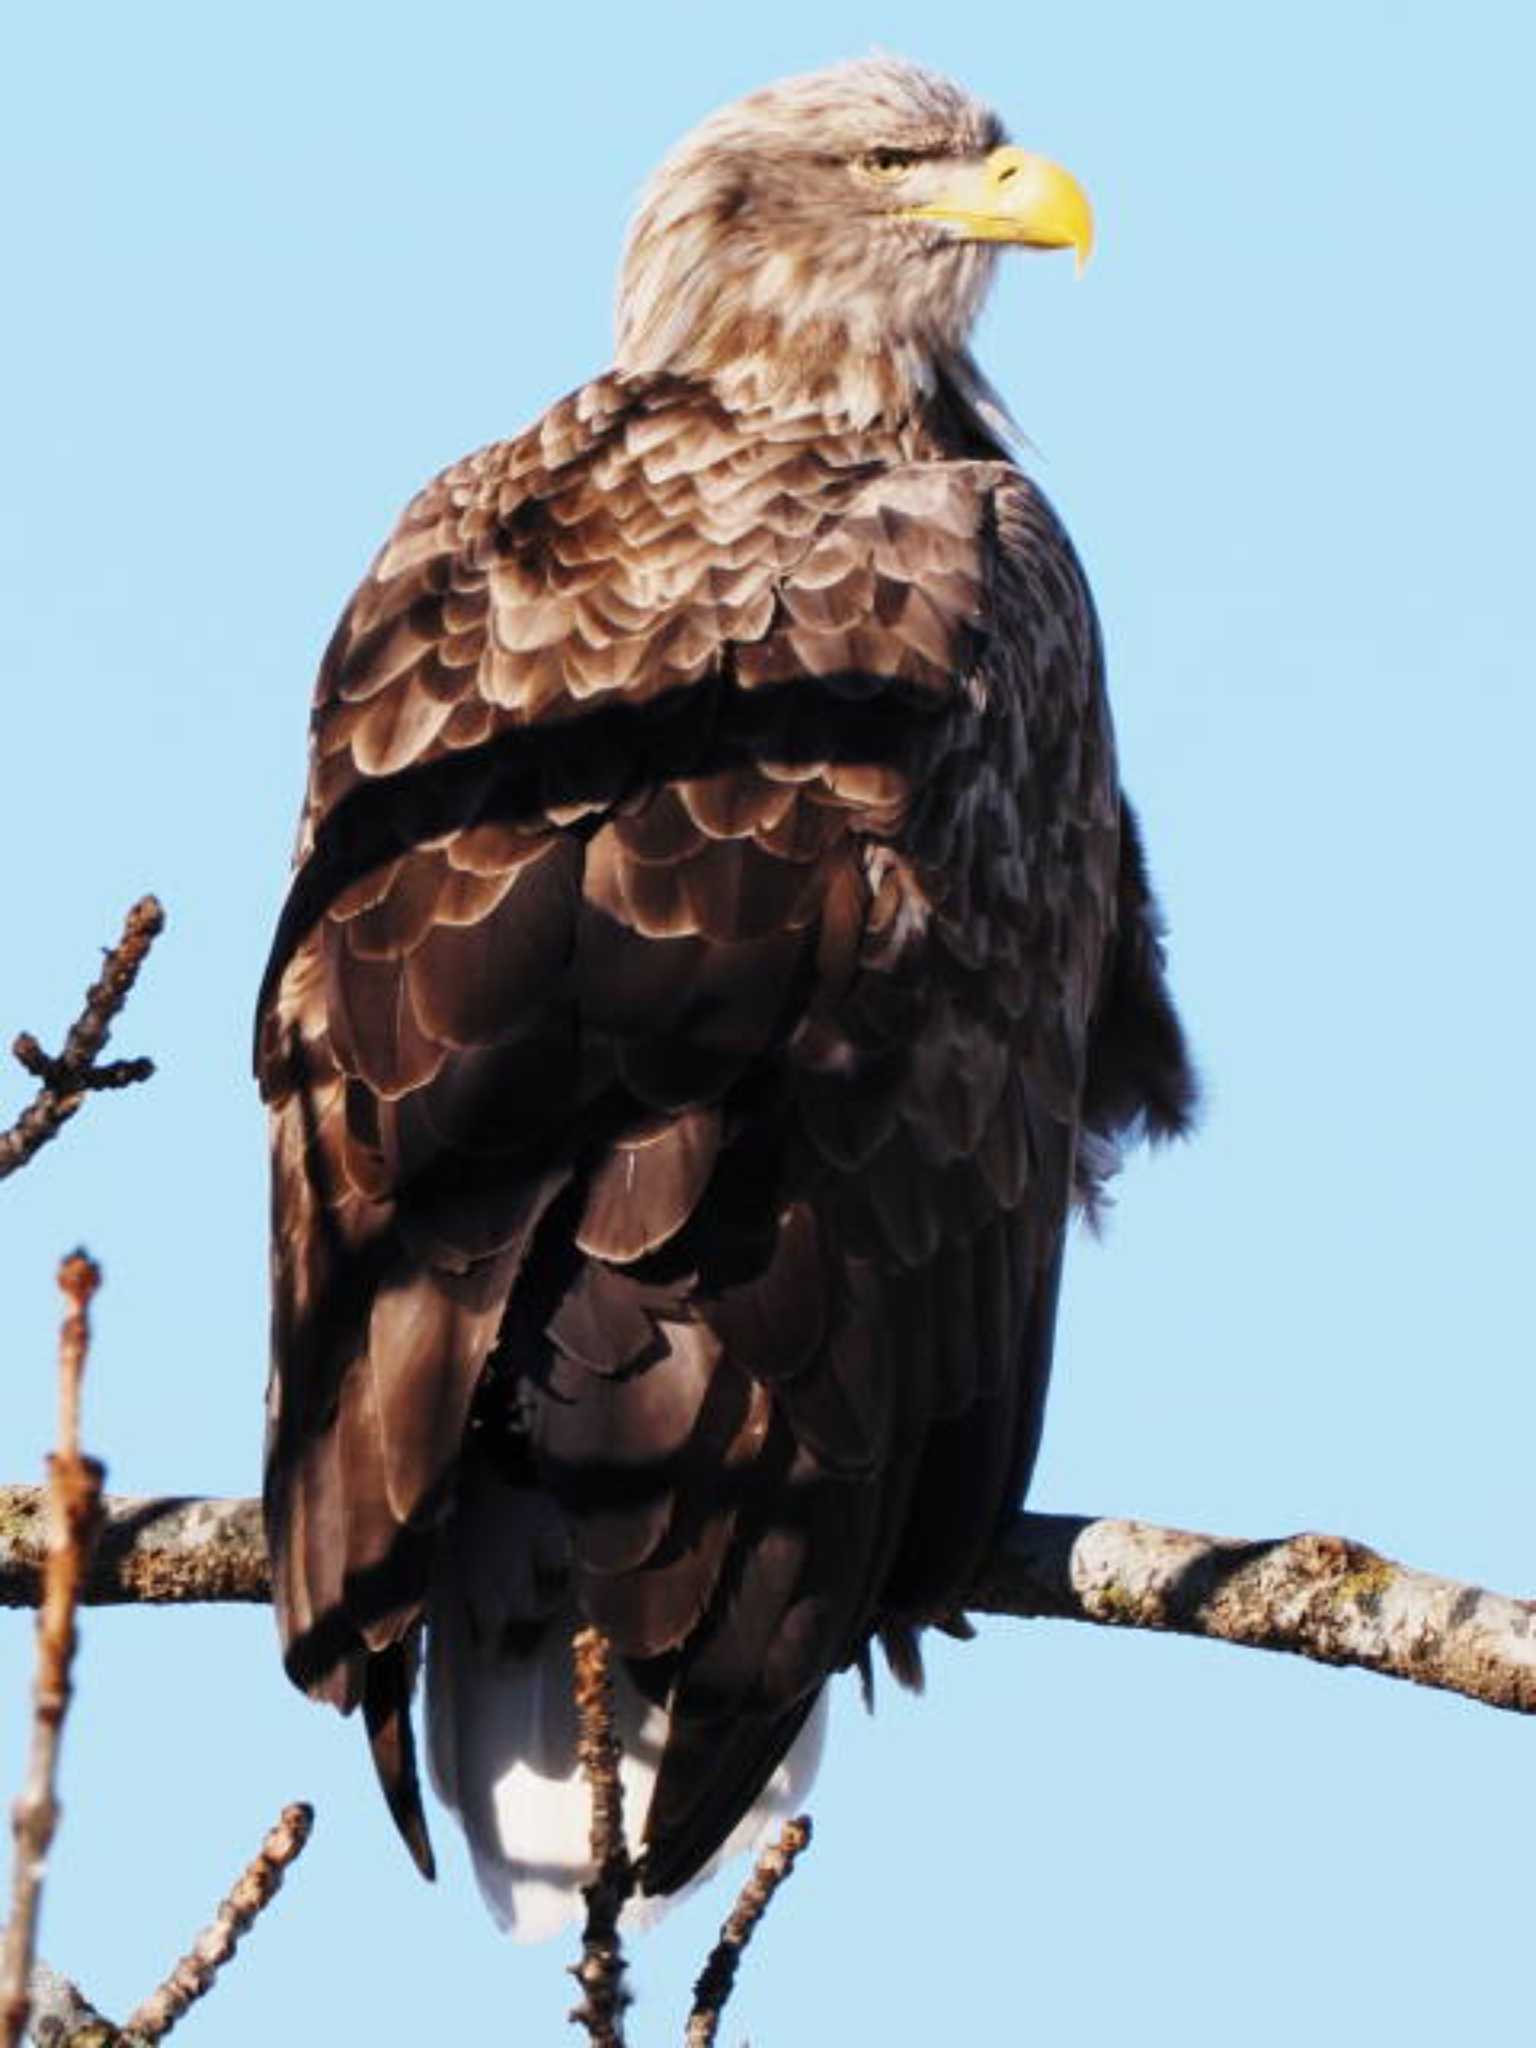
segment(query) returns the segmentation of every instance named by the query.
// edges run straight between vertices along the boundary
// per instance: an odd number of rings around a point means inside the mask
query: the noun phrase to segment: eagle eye
[[[857,160],[858,169],[867,176],[883,182],[889,182],[900,177],[918,161],[918,152],[888,147],[878,147],[864,152]]]

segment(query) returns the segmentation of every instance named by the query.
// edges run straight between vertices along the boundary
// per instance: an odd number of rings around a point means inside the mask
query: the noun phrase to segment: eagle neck
[[[1023,439],[1001,402],[968,354],[962,351],[947,359],[926,359],[920,377],[907,377],[891,357],[864,365],[842,364],[840,376],[820,383],[764,374],[762,364],[733,365],[690,381],[707,388],[721,407],[747,431],[803,434],[867,443],[872,459],[903,462],[954,459],[1009,460]]]

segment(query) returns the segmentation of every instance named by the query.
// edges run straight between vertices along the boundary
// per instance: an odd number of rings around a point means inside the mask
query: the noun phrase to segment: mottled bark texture
[[[104,1500],[104,1515],[82,1593],[85,1605],[269,1602],[270,1576],[259,1500],[192,1497],[139,1498],[113,1495]],[[46,1497],[42,1488],[26,1485],[0,1485],[0,1606],[34,1606],[38,1601],[47,1543]]]
[[[1019,1616],[1046,1616],[1194,1635],[1363,1669],[1458,1693],[1485,1704],[1519,1712],[1536,1712],[1536,1624],[1531,1603],[1409,1568],[1352,1540],[1316,1532],[1256,1541],[1219,1538],[1128,1520],[1022,1514],[974,1586],[967,1604],[971,1611]]]
[[[1531,1603],[1403,1566],[1348,1538],[1312,1533],[1255,1541],[1220,1538],[1133,1521],[1023,1513],[974,1583],[965,1604],[972,1612],[1152,1629],[1297,1654],[1445,1689],[1504,1710],[1536,1713],[1536,1620]],[[82,1598],[85,1604],[266,1601],[269,1575],[258,1502],[193,1498],[137,1499],[110,1497]],[[37,1487],[0,1486],[0,1606],[29,1606],[37,1603],[45,1548],[44,1499]]]

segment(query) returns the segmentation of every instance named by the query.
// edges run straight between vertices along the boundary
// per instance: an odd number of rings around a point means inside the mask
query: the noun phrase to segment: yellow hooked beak
[[[905,210],[904,217],[953,225],[965,239],[1014,243],[1043,248],[1072,248],[1076,253],[1076,270],[1080,276],[1093,249],[1093,215],[1087,196],[1069,172],[1044,158],[1011,146],[998,148],[980,162],[961,166],[928,202]]]

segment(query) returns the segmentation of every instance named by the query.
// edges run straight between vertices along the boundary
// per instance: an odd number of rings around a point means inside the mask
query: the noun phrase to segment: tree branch
[[[153,2048],[197,2000],[206,1995],[242,1939],[281,1887],[286,1869],[304,1849],[311,1831],[314,1811],[306,1804],[296,1803],[285,1807],[258,1851],[218,1909],[214,1920],[164,1981],[120,2027],[95,2009],[76,1983],[36,1960],[27,1986],[30,2009],[28,2033],[36,2048]]]
[[[138,1498],[108,1494],[94,1552],[81,1593],[85,1605],[213,1603],[267,1603],[270,1598],[270,1575],[259,1500],[191,1497]],[[46,1496],[40,1487],[22,1485],[0,1485],[0,1606],[30,1607],[38,1604],[47,1547]]]
[[[623,2014],[631,1999],[624,1982],[625,1964],[617,1920],[635,1890],[636,1874],[626,1843],[620,1773],[621,1746],[615,1733],[610,1648],[602,1632],[588,1626],[577,1633],[572,1644],[579,1737],[578,1756],[589,1787],[592,1805],[590,1848],[596,1876],[583,1890],[587,1908],[581,1961],[571,1970],[583,1990],[583,2001],[568,2015],[573,2023],[583,2025],[594,2048],[624,2048]]]
[[[11,1909],[0,1950],[0,2043],[15,2048],[28,2021],[37,1916],[45,1867],[58,1820],[57,1769],[64,1722],[72,1694],[71,1674],[77,1638],[75,1620],[98,1520],[104,1469],[97,1461],[82,1455],[79,1446],[80,1390],[89,1348],[89,1306],[101,1281],[98,1267],[81,1251],[64,1258],[57,1278],[69,1305],[59,1337],[59,1448],[48,1459],[46,1552],[41,1580],[32,1738],[24,1786],[13,1808],[14,1855]]]
[[[1314,1533],[1257,1541],[1217,1538],[1136,1521],[1027,1514],[1019,1515],[963,1604],[972,1611],[1026,1617],[1054,1617],[1203,1637],[1367,1670],[1462,1695],[1508,1711],[1536,1713],[1536,1604],[1403,1566],[1348,1538]]]
[[[70,1028],[61,1054],[49,1056],[30,1032],[18,1035],[11,1048],[18,1062],[44,1085],[9,1129],[0,1133],[0,1180],[19,1169],[73,1117],[87,1093],[122,1088],[148,1079],[155,1072],[151,1060],[140,1058],[97,1064],[112,1025],[127,998],[152,943],[164,927],[164,911],[156,898],[146,895],[129,910],[119,943],[106,954],[101,976],[87,991],[82,1011]]]
[[[684,2048],[714,2048],[724,2007],[732,1994],[741,1957],[781,1886],[792,1873],[798,1858],[811,1841],[812,1826],[809,1814],[787,1821],[776,1840],[762,1851],[694,1987],[694,2001],[686,2027]]]
[[[1536,1714],[1536,1604],[1411,1569],[1343,1537],[1309,1533],[1258,1542],[1220,1538],[1135,1521],[1022,1513],[961,1604],[970,1611],[1022,1618],[1056,1618],[1195,1636],[1352,1666],[1449,1691],[1500,1709]],[[265,1602],[271,1590],[259,1503],[249,1499],[107,1497],[95,1554],[82,1593],[83,1604]],[[36,1606],[46,1549],[45,1497],[36,1486],[0,1486],[0,1606]]]
[[[183,1956],[163,1983],[131,2013],[124,2031],[143,2042],[158,2042],[213,1985],[219,1971],[232,1957],[239,1943],[281,1887],[285,1871],[306,1846],[313,1825],[313,1809],[305,1803],[294,1803],[284,1808],[276,1824],[267,1833],[258,1852],[219,1907],[213,1922],[198,1938],[192,1950]]]

